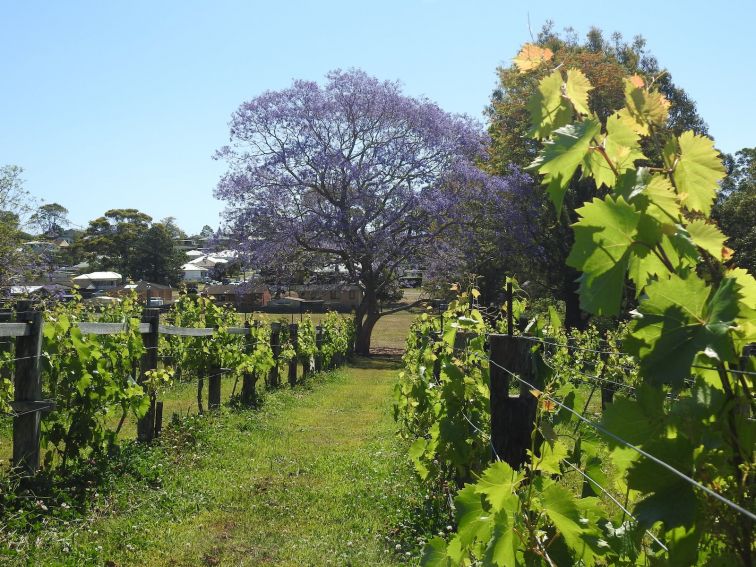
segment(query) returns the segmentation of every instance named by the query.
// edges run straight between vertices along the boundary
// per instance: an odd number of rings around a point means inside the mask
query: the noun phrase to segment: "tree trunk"
[[[356,340],[355,350],[358,355],[365,356],[369,356],[370,352],[371,335],[376,322],[380,317],[379,306],[375,290],[366,285],[365,295],[362,302],[357,310],[355,322]]]
[[[373,329],[380,316],[378,313],[368,313],[364,320],[359,323],[357,328],[356,349],[356,353],[362,356],[369,356],[370,352],[371,337]]]

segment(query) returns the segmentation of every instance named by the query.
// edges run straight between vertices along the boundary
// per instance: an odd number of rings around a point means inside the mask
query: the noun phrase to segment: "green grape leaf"
[[[636,298],[641,295],[646,285],[656,276],[668,273],[668,269],[659,257],[651,250],[645,247],[636,247],[629,259],[628,266],[628,277],[632,280],[635,285]],[[662,243],[664,242],[666,237],[662,237]]]
[[[662,490],[657,491],[646,497],[636,505],[633,511],[639,523],[647,527],[651,526],[659,520],[669,527],[684,525],[691,525],[695,520],[697,509],[697,499],[692,487],[688,482],[679,479],[674,484],[668,485]]]
[[[527,105],[533,126],[530,132],[531,137],[542,139],[551,135],[553,131],[568,124],[572,119],[572,110],[568,102],[563,96],[563,79],[560,71],[556,70],[540,81],[537,89],[529,99]]]
[[[603,186],[612,187],[616,184],[616,177],[610,166],[602,154],[595,148],[591,148],[589,152],[584,156],[582,165],[584,177],[591,177],[599,188]]]
[[[425,545],[421,559],[421,565],[425,567],[449,567],[452,563],[447,554],[447,546],[445,541],[439,537],[434,537]]]
[[[566,264],[583,272],[580,278],[580,295],[581,307],[586,311],[599,315],[616,315],[619,310],[630,251],[636,236],[640,213],[621,197],[615,200],[610,195],[601,200],[596,198],[576,211],[582,217],[574,226],[575,241]]]
[[[568,490],[557,484],[551,484],[541,493],[541,499],[544,510],[553,523],[556,529],[560,532],[569,548],[575,551],[577,556],[581,557],[588,549],[586,542],[582,538],[584,531],[580,523],[581,515],[574,498]]]
[[[497,461],[487,468],[477,483],[473,485],[476,493],[485,495],[493,510],[500,511],[507,501],[512,496],[514,491],[524,477],[523,473],[513,470],[505,461]]]
[[[723,164],[710,138],[696,135],[693,131],[685,131],[678,139],[680,154],[673,173],[674,180],[684,205],[688,210],[702,212],[708,216],[718,189],[718,182],[724,177],[726,172]]]
[[[631,79],[624,79],[625,87],[625,101],[626,107],[619,112],[620,119],[636,132],[642,135],[648,135],[650,131],[649,127],[662,127],[666,125],[668,114],[669,102],[657,91],[649,91],[633,83]]]
[[[628,470],[627,477],[628,486],[632,489],[646,493],[661,492],[675,485],[681,481],[680,477],[651,460],[644,457],[635,461]],[[689,475],[692,474],[694,448],[692,443],[685,437],[679,436],[677,437],[660,437],[647,439],[643,444],[644,449],[650,454],[660,458],[677,470]]]
[[[716,225],[705,222],[704,220],[697,219],[687,224],[686,228],[693,242],[699,247],[707,252],[718,260],[722,260],[725,248],[725,242],[727,238],[719,229]]]
[[[664,427],[663,414],[664,392],[660,389],[645,385],[638,389],[637,399],[617,398],[604,411],[602,418],[603,427],[618,437],[634,445],[641,444],[657,435]],[[618,442],[610,437],[606,438],[610,445],[615,446]]]
[[[588,104],[588,94],[593,88],[590,82],[581,70],[575,68],[569,69],[566,73],[567,79],[565,83],[565,90],[566,94],[576,111],[583,115],[589,115],[590,111]]]
[[[429,442],[424,438],[419,438],[413,442],[409,450],[409,457],[413,462],[417,472],[421,479],[425,479],[429,476],[429,471],[422,460]]]
[[[596,457],[592,457],[587,460],[584,472],[586,475],[596,483],[586,480],[583,484],[583,488],[581,496],[583,498],[594,496],[600,496],[601,492],[595,483],[601,486],[608,486],[609,483],[607,477],[602,468],[602,460]]]
[[[541,448],[541,452],[540,459],[534,460],[535,465],[535,470],[539,470],[545,473],[552,474],[561,474],[560,462],[567,457],[569,453],[568,447],[562,442],[557,439],[552,442],[544,442]]]
[[[691,565],[699,564],[699,545],[702,534],[701,525],[697,524],[689,528],[682,526],[667,531],[664,538],[669,548],[668,563],[669,567],[687,567]]]
[[[663,231],[668,234],[673,234],[676,230],[676,225],[680,222],[681,212],[681,207],[679,199],[670,182],[664,175],[652,175],[645,186],[635,188],[627,200],[637,206],[645,213],[654,218],[661,226]]]
[[[515,536],[509,515],[507,511],[501,511],[495,517],[495,522],[492,536],[486,549],[484,561],[485,565],[497,565],[500,567],[515,567],[517,564],[516,555],[518,540]]]
[[[547,191],[558,213],[561,209],[564,194],[575,172],[588,152],[594,137],[600,133],[600,123],[593,119],[588,119],[580,123],[564,126],[556,130],[551,140],[546,141],[540,154],[529,167],[544,175],[543,183],[547,185]]]
[[[457,495],[454,500],[457,513],[457,518],[458,526],[457,537],[462,547],[467,547],[472,544],[475,540],[488,541],[491,535],[492,525],[489,512],[485,511],[482,502],[482,496],[476,492],[474,485],[466,485]]]
[[[735,280],[738,287],[738,291],[741,297],[739,303],[739,312],[735,321],[737,325],[736,340],[736,351],[740,351],[749,344],[756,342],[756,279],[748,272],[745,269],[737,268],[727,271],[726,278]]]
[[[549,319],[549,323],[555,331],[562,329],[562,322],[560,317],[557,311],[555,306],[549,305],[548,309]]]
[[[641,370],[647,380],[654,384],[670,383],[679,388],[690,372],[690,367],[697,353],[706,351],[717,355],[723,361],[734,360],[734,353],[730,330],[734,328],[738,309],[739,294],[734,279],[724,278],[715,293],[694,273],[682,273],[682,275],[673,274],[668,278],[652,282],[645,289],[647,298],[640,303],[630,334],[625,343],[627,352],[639,357]]]
[[[586,160],[584,164],[585,174],[593,177],[598,187],[604,185],[608,187],[614,187],[618,180],[618,176],[622,176],[626,171],[634,169],[635,160],[646,159],[640,148],[638,134],[616,113],[607,119],[607,133],[604,138],[601,145],[606,154],[606,158],[596,149],[586,156]],[[611,161],[612,166],[607,162],[607,158]]]

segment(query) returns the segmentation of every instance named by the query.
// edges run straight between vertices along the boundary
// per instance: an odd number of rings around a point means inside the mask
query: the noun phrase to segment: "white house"
[[[122,281],[122,277],[120,274],[113,272],[91,272],[93,273],[83,274],[72,279],[73,283],[83,289],[99,291],[100,290],[106,290],[114,288],[120,285]]]
[[[183,273],[183,277],[184,281],[193,282],[197,282],[205,280],[208,276],[209,268],[204,266],[199,266],[190,262],[182,266]]]

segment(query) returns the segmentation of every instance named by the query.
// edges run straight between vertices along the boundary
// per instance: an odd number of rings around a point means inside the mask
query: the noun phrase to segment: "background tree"
[[[129,264],[131,271],[129,275],[136,280],[142,280],[165,285],[177,285],[182,279],[181,267],[185,261],[184,255],[176,248],[171,228],[162,223],[155,223],[141,235],[136,243],[134,255]]]
[[[30,224],[38,228],[42,235],[52,238],[59,237],[62,233],[65,227],[69,225],[68,215],[69,211],[63,206],[57,203],[49,203],[38,207],[36,212],[30,218]]]
[[[204,225],[201,230],[199,234],[200,239],[201,238],[207,238],[212,237],[215,233],[214,229],[210,226],[208,225]]]
[[[160,224],[164,226],[173,239],[186,239],[187,235],[185,231],[180,228],[177,222],[175,217],[170,216],[164,218],[160,220]]]
[[[21,167],[13,165],[0,166],[0,287],[4,288],[10,284],[21,274],[33,268],[32,263],[33,259],[26,248],[21,245],[24,240],[28,240],[28,236],[20,228],[32,208],[30,195],[24,188],[24,184],[22,176],[23,171]]]
[[[150,216],[135,209],[113,209],[106,212],[102,217],[92,220],[77,244],[83,255],[94,268],[105,270],[113,270],[125,276],[131,276],[135,273],[134,262],[139,241],[149,228],[152,220]]]
[[[379,312],[379,297],[405,261],[422,255],[435,238],[458,221],[459,204],[471,190],[480,191],[497,182],[474,167],[472,161],[482,157],[485,138],[479,127],[468,118],[450,115],[431,102],[404,96],[395,82],[382,82],[359,71],[329,73],[324,88],[313,82],[297,81],[286,90],[265,93],[241,105],[231,119],[231,145],[219,150],[217,157],[228,161],[228,170],[219,183],[216,194],[229,203],[225,216],[241,245],[251,251],[260,265],[281,262],[300,251],[337,258],[346,267],[350,280],[362,286],[364,297],[356,312],[357,351],[368,355],[372,330],[380,317],[393,311]]]
[[[565,301],[567,326],[583,326],[587,321],[580,310],[576,283],[579,273],[565,265],[565,261],[573,242],[573,234],[569,225],[576,221],[575,209],[596,193],[592,184],[576,178],[571,182],[558,219],[545,193],[534,184],[531,193],[508,203],[522,216],[529,219],[518,224],[519,238],[501,238],[498,227],[504,226],[500,214],[501,206],[479,220],[477,233],[479,242],[470,249],[469,270],[487,276],[482,285],[485,292],[492,293],[500,286],[506,272],[517,274],[521,281],[530,280],[533,292],[554,296]],[[623,76],[638,74],[653,82],[669,102],[667,129],[676,134],[691,129],[700,134],[706,134],[706,126],[687,94],[673,83],[670,73],[661,70],[656,59],[647,52],[644,39],[638,36],[630,43],[625,42],[620,34],[613,34],[608,41],[597,28],[591,29],[582,44],[571,28],[561,35],[554,31],[553,24],[548,23],[537,36],[536,45],[552,50],[555,59],[567,66],[580,69],[594,87],[589,94],[589,107],[604,124],[609,115],[624,104]],[[498,69],[499,85],[494,92],[487,113],[491,138],[490,159],[484,166],[491,173],[512,174],[529,165],[536,158],[538,144],[532,136],[529,100],[537,91],[539,83],[550,71],[545,66],[520,74],[513,65]],[[643,148],[645,155],[655,161],[660,157],[660,150],[650,140]]]
[[[744,148],[737,153],[734,159],[730,157],[727,161],[729,165],[729,173],[722,184],[722,189],[718,196],[718,200],[713,210],[712,215],[725,234],[729,236],[728,245],[734,249],[733,261],[737,266],[745,268],[752,274],[756,273],[756,148]]]

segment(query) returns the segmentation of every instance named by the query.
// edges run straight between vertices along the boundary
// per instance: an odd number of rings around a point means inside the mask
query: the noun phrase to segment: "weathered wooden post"
[[[143,315],[141,321],[149,325],[149,332],[142,334],[143,343],[146,350],[141,358],[140,367],[140,375],[138,381],[139,385],[144,385],[148,371],[157,369],[159,336],[159,321],[160,309],[148,308],[143,311]],[[149,442],[153,439],[155,431],[155,410],[156,400],[154,394],[150,394],[150,403],[149,408],[146,414],[137,421],[137,439],[141,442]]]
[[[531,448],[531,437],[534,426],[538,399],[527,386],[522,386],[518,395],[509,396],[510,372],[520,376],[534,386],[527,346],[515,337],[507,335],[493,334],[490,337],[490,396],[492,456],[494,460],[499,459],[504,461],[514,468],[520,468],[527,460],[527,450]]]
[[[297,380],[298,360],[298,356],[297,352],[298,348],[298,323],[293,323],[289,325],[289,338],[295,353],[289,362],[288,377],[289,385],[293,388],[296,384]]]
[[[162,431],[163,411],[164,405],[163,401],[157,401],[156,404],[155,422],[154,431],[154,436],[155,438],[159,437]]]
[[[323,369],[323,356],[322,352],[323,340],[323,328],[321,325],[317,325],[315,329],[315,343],[316,347],[315,360],[315,371],[320,373]]]
[[[256,384],[258,377],[256,371],[251,372],[245,372],[242,379],[241,400],[243,405],[250,406],[257,406],[256,388]],[[248,320],[245,324],[248,333],[245,336],[245,351],[248,355],[253,353],[257,345],[257,331],[259,327],[259,321],[254,321],[254,336],[252,335],[253,331]]]
[[[274,364],[270,371],[269,377],[270,385],[274,388],[279,386],[279,374],[278,363],[281,349],[280,340],[280,334],[281,322],[273,322],[271,325],[271,334],[270,341],[274,362]]]
[[[219,409],[221,404],[221,384],[222,370],[217,363],[217,361],[213,360],[209,368],[208,383],[208,409],[212,410],[215,409]]]
[[[15,356],[16,360],[14,383],[14,409],[20,414],[13,418],[13,446],[12,465],[20,469],[23,475],[33,475],[38,471],[40,458],[41,408],[32,407],[41,402],[42,385],[41,380],[41,354],[43,318],[42,313],[32,310],[31,301],[18,302],[17,321],[30,324],[29,334],[16,338]]]

